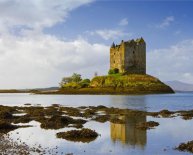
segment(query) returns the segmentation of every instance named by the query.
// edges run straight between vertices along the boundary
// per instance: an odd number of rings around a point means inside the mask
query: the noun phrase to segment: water
[[[24,142],[30,146],[39,145],[39,144],[44,147],[54,148],[59,147],[51,153],[56,154],[67,153],[95,155],[96,154],[105,154],[114,155],[118,154],[122,155],[131,154],[143,154],[148,155],[152,154],[165,155],[178,154],[176,155],[186,154],[190,154],[186,152],[180,152],[174,149],[177,146],[182,142],[193,140],[193,120],[184,120],[180,117],[170,118],[156,118],[144,116],[128,117],[130,116],[120,116],[119,119],[124,119],[126,123],[124,124],[119,124],[107,122],[105,123],[100,123],[92,121],[85,124],[84,127],[96,130],[101,135],[95,140],[89,143],[76,142],[76,143],[56,138],[56,133],[59,132],[73,129],[75,128],[67,128],[56,130],[47,130],[40,128],[40,123],[34,121],[30,122],[32,127],[18,129],[10,132],[10,137],[17,141],[19,136],[21,143]],[[25,103],[38,104],[45,106],[53,104],[60,104],[66,106],[91,106],[104,105],[110,107],[126,108],[150,111],[159,111],[163,109],[174,110],[188,110],[193,109],[193,94],[189,93],[179,93],[175,94],[153,95],[118,96],[120,95],[113,96],[109,95],[41,95],[19,94],[0,94],[0,104],[12,106],[15,105],[24,105]],[[150,120],[155,121],[160,123],[160,125],[154,129],[148,130],[147,131],[136,129],[135,125],[140,122],[145,122]]]
[[[131,96],[123,95],[31,95],[26,93],[23,94],[0,94],[0,104],[4,105],[13,106],[18,105],[22,106],[27,103],[30,103],[36,105],[36,104],[40,104],[43,106],[49,106],[53,104],[58,104],[66,106],[75,106],[73,107],[82,106],[91,106],[104,105],[108,107],[126,108],[133,109],[148,111],[159,111],[165,109],[177,111],[178,110],[188,110],[193,109],[193,93],[184,93],[153,95],[129,95]]]

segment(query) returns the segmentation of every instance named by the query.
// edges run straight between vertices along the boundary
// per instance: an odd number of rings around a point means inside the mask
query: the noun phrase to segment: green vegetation
[[[84,88],[89,87],[90,83],[90,79],[83,79],[85,80],[80,81],[81,88]]]
[[[64,88],[78,89],[88,87],[90,83],[90,80],[88,79],[83,79],[82,81],[81,75],[76,73],[72,73],[74,74],[70,77],[64,77],[61,82],[60,84],[61,88],[66,89]]]
[[[90,87],[95,88],[99,88],[104,89],[102,88],[114,89],[117,93],[121,93],[121,91],[127,93],[169,93],[173,93],[173,90],[168,86],[163,83],[158,79],[149,75],[131,74],[127,75],[113,74],[115,75],[104,76],[100,76],[96,77],[91,80]]]
[[[120,73],[119,72],[119,69],[115,68],[114,69],[110,69],[108,72],[109,75],[116,74]]]
[[[174,93],[174,91],[168,86],[163,83],[158,79],[154,77],[149,75],[139,74],[123,74],[116,72],[118,71],[112,71],[116,74],[112,74],[105,76],[98,76],[94,77],[91,81],[88,79],[82,79],[80,74],[73,74],[75,78],[68,77],[64,78],[63,79],[61,83],[60,82],[61,87],[62,88],[57,91],[48,92],[38,92],[38,94],[149,94],[170,93]],[[76,80],[71,80],[74,79]]]
[[[158,79],[154,77],[149,75],[139,74],[135,74],[119,73],[119,69],[114,69],[109,71],[110,74],[106,76],[98,76],[94,77],[91,81],[88,79],[82,79],[80,74],[75,73],[70,77],[64,77],[61,82],[60,84],[61,88],[57,91],[37,92],[39,94],[149,94],[170,93],[174,93],[174,92],[170,87],[166,85]]]
[[[71,77],[64,77],[61,82],[60,85],[62,86],[69,83],[74,82],[75,83],[79,83],[82,79],[80,74],[74,73],[73,74]]]

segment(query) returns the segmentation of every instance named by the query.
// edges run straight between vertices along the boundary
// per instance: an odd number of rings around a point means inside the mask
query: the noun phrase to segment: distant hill
[[[190,84],[178,81],[166,81],[168,82],[164,82],[171,87],[174,91],[189,92],[193,92],[193,84]]]
[[[58,90],[60,88],[58,87],[49,87],[47,88],[40,88],[26,89],[20,89],[22,92],[22,90],[25,91],[35,90],[42,91],[49,91]]]
[[[51,91],[50,92],[54,91],[58,91],[59,89],[59,87],[50,87],[46,88],[41,88],[27,89],[0,89],[0,93],[32,93],[38,91],[46,92],[49,91],[47,92]]]

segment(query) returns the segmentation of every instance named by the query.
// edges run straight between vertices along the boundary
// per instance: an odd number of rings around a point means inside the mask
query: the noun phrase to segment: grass
[[[170,87],[166,85],[158,79],[154,77],[149,75],[135,74],[124,75],[120,74],[110,74],[112,75],[94,77],[91,81],[89,87],[81,88],[63,88],[58,91],[52,92],[38,92],[38,94],[120,94],[124,95],[129,94],[153,94],[170,93],[174,93],[174,92]]]
[[[171,88],[163,83],[158,79],[152,76],[148,75],[133,74],[127,75],[113,74],[115,75],[104,76],[100,76],[93,78],[90,84],[91,87],[96,88],[110,88],[116,90],[118,93],[119,91],[126,92],[130,92],[130,94],[133,90],[133,93],[148,92],[146,93],[153,92],[171,92],[172,94],[173,90]]]

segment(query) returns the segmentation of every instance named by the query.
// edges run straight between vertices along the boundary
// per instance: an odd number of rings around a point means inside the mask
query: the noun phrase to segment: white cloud
[[[131,35],[131,33],[126,32],[122,30],[114,29],[104,29],[102,30],[98,30],[90,32],[91,31],[87,32],[87,33],[91,35],[97,35],[104,39],[105,40],[110,40],[110,39],[114,40],[118,38],[122,38],[121,39],[124,37],[130,37]]]
[[[178,80],[186,82],[193,83],[193,68],[192,70],[193,62],[193,40],[185,40],[175,45],[165,49],[158,49],[151,51],[147,53],[147,65],[148,73],[156,76],[160,78],[165,81],[174,80]]]
[[[165,28],[171,25],[172,21],[173,23],[175,19],[173,16],[169,16],[165,18],[160,24],[155,27],[160,28]]]
[[[99,44],[91,44],[86,41],[82,39],[78,39],[73,41],[63,41],[51,36],[47,35],[43,35],[38,38],[16,38],[12,37],[4,38],[0,38],[0,84],[1,88],[18,88],[37,87],[41,87],[57,85],[63,76],[69,76],[74,72],[78,72],[88,77],[93,76],[95,71],[97,71],[101,74],[107,72],[108,68],[109,52],[109,47]]]
[[[0,89],[7,88],[18,88],[41,87],[52,86],[57,85],[63,76],[68,76],[74,72],[78,72],[86,76],[92,76],[96,70],[101,74],[108,71],[108,56],[109,50],[107,46],[100,44],[91,44],[83,39],[76,39],[72,41],[67,41],[61,40],[53,36],[43,34],[43,28],[53,26],[59,22],[65,21],[70,11],[80,6],[90,3],[93,0],[59,0],[55,1],[51,0],[0,0],[0,74]],[[21,35],[16,35],[15,33],[23,34]]]
[[[80,6],[88,3],[92,1],[93,0],[59,0],[55,1],[51,0],[0,0],[0,31],[2,33],[17,26],[17,28],[19,27],[24,29],[25,28],[35,29],[40,30],[45,27],[50,27],[59,22],[61,22],[65,20],[68,15],[69,12],[76,8]]]
[[[128,25],[128,19],[127,18],[123,18],[119,23],[120,26],[124,26]]]

